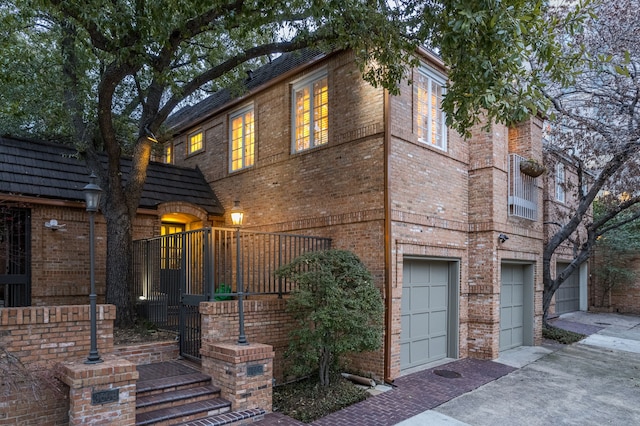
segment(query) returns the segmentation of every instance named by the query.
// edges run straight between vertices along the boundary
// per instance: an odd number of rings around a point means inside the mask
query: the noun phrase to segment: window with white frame
[[[190,134],[188,137],[187,146],[189,156],[190,155],[202,150],[204,145],[203,144],[203,134],[202,130],[200,130]]]
[[[565,167],[563,163],[557,163],[556,168],[555,180],[556,192],[556,200],[565,203]]]
[[[292,105],[293,109],[292,118],[292,152],[298,152],[326,144],[328,141],[328,81],[326,69],[323,69],[292,84]]]
[[[445,84],[446,80],[444,76],[423,66],[418,69],[417,77],[414,82],[415,93],[416,97],[416,132],[420,141],[443,150],[447,151],[447,131],[445,123],[446,119],[442,106],[442,102],[445,91]]]
[[[249,105],[233,113],[229,117],[229,130],[230,152],[230,171],[236,171],[248,167],[253,166],[255,161],[255,132],[254,109],[253,105]]]

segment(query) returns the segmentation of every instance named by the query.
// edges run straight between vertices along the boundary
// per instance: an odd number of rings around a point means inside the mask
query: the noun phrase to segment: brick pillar
[[[111,359],[97,364],[84,364],[84,361],[78,361],[62,363],[59,378],[70,387],[69,394],[70,398],[69,425],[104,425],[117,424],[121,426],[135,425],[136,382],[139,375],[134,364],[124,359]]]
[[[234,343],[203,343],[201,350],[203,372],[212,376],[214,383],[221,388],[221,397],[231,402],[233,411],[259,408],[272,412],[272,394],[273,360],[274,354],[272,346],[258,343],[252,343],[248,345],[238,345]]]

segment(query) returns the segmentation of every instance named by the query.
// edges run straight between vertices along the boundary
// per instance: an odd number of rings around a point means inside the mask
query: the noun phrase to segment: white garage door
[[[576,269],[561,285],[556,292],[556,313],[560,314],[577,311],[580,309],[580,294],[579,273]],[[559,263],[557,267],[558,272],[565,268],[568,265]]]
[[[500,312],[500,350],[509,349],[523,345],[524,333],[524,269],[522,265],[513,265],[503,264],[501,271]]]
[[[448,300],[449,286],[449,267],[447,262],[418,260],[404,260],[401,326],[401,370],[414,367],[447,357]]]

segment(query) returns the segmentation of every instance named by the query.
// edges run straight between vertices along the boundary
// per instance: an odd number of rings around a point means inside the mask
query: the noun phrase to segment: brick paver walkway
[[[399,378],[395,380],[393,389],[331,414],[312,423],[316,426],[379,426],[392,425],[425,411],[436,407],[445,402],[505,375],[515,370],[515,368],[491,361],[472,359],[467,358]],[[304,424],[279,413],[272,413],[265,416],[265,419],[254,423],[260,426],[299,426]],[[435,370],[449,370],[460,374],[460,378],[446,378],[435,374]]]

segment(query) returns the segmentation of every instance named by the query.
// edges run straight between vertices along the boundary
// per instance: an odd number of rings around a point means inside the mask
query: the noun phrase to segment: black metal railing
[[[247,231],[230,228],[207,228],[163,236],[134,242],[134,284],[132,289],[136,302],[139,316],[162,328],[180,332],[181,345],[193,345],[186,352],[198,354],[199,348],[199,315],[196,310],[200,301],[227,300],[238,296],[239,290],[244,298],[259,295],[271,295],[279,297],[290,292],[294,284],[275,275],[276,270],[306,252],[325,250],[331,247],[331,239],[308,236]],[[242,278],[242,288],[238,290],[238,273]]]

